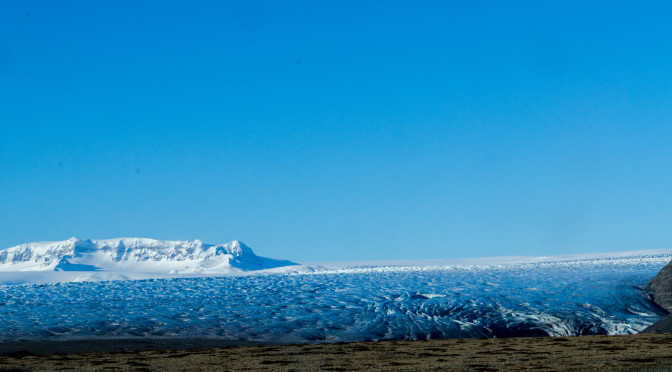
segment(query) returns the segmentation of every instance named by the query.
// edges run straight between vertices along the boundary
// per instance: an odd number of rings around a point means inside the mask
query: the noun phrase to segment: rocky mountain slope
[[[657,275],[653,278],[647,287],[646,290],[652,293],[654,302],[659,306],[669,312],[672,312],[672,261],[671,261],[659,271]],[[672,315],[669,315],[645,329],[642,333],[667,333],[672,332]]]

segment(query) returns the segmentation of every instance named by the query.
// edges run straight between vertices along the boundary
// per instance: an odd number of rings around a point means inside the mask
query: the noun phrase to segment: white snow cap
[[[99,240],[88,239],[84,240],[73,237],[64,241],[48,242],[26,243],[0,251],[0,271],[135,271],[165,273],[225,273],[229,272],[266,269],[296,264],[289,261],[271,259],[257,256],[248,246],[236,240],[225,244],[216,245],[204,244],[201,240],[181,241],[158,240],[145,238],[123,238]]]

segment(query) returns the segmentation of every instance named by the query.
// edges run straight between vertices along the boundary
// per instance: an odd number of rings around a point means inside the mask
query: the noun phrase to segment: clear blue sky
[[[670,2],[502,1],[296,1],[86,1],[0,1],[0,248],[31,241],[134,236],[176,240],[199,239],[212,244],[241,239],[262,255],[302,261],[471,257],[503,255],[544,255],[672,247],[672,8]]]

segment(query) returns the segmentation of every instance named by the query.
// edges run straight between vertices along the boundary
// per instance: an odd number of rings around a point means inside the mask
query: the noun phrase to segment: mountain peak
[[[214,245],[204,244],[198,239],[190,241],[173,241],[144,238],[121,238],[98,240],[88,239],[84,240],[73,237],[64,241],[23,244],[0,251],[0,271],[137,271],[161,273],[221,273],[265,269],[296,264],[291,262],[271,259],[257,256],[251,248],[237,240],[224,244]]]

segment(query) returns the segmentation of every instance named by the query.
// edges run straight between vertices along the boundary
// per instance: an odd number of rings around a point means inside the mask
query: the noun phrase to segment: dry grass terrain
[[[15,351],[0,357],[0,370],[72,370],[99,371],[104,370],[227,371],[460,371],[541,370],[573,371],[636,370],[661,371],[672,369],[672,334],[641,334],[628,336],[592,336],[549,338],[459,339],[403,342],[397,341],[278,346],[250,346],[180,350],[156,350],[35,355],[27,351]],[[79,344],[86,349],[85,340]]]

